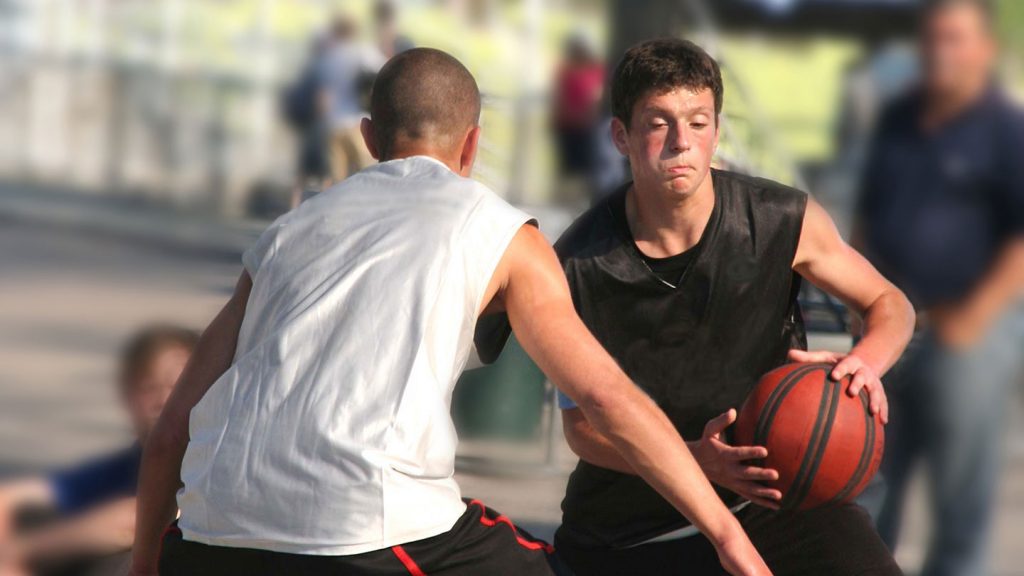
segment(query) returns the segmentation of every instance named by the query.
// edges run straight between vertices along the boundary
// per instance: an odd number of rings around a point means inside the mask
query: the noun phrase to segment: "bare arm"
[[[853,374],[849,394],[856,395],[863,387],[868,390],[871,400],[871,408],[874,413],[880,413],[883,421],[888,421],[888,405],[879,379],[897,361],[912,336],[915,318],[913,308],[903,293],[887,280],[861,255],[843,241],[830,217],[821,206],[812,200],[808,200],[808,205],[794,262],[793,269],[822,290],[838,298],[863,318],[863,337],[847,356],[825,352],[791,351],[790,358],[800,361],[831,361],[836,363],[832,376],[837,379]]]
[[[238,336],[252,284],[248,273],[243,272],[231,298],[204,332],[145,445],[139,482],[135,542],[133,549],[133,574],[155,574],[161,535],[176,513],[175,494],[180,485],[180,468],[189,439],[188,425],[191,410],[202,398],[210,387],[230,366],[234,357]]]
[[[575,401],[593,427],[615,447],[630,466],[714,543],[727,570],[734,574],[767,574],[768,570],[733,516],[720,500],[673,425],[651,399],[636,387],[584,326],[573,308],[566,280],[553,251],[536,229],[526,226],[520,231],[503,257],[490,292],[503,303],[519,341],[555,385]]]

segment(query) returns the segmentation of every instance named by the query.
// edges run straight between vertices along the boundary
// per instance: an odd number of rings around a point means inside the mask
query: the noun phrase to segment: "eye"
[[[667,127],[668,125],[666,122],[662,121],[656,121],[651,123],[651,128],[656,129]]]
[[[697,122],[695,122],[690,124],[693,129],[699,130],[703,129],[707,127],[707,123]]]

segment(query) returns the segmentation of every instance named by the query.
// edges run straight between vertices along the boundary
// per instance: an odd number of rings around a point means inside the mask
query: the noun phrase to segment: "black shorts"
[[[344,556],[318,556],[291,554],[263,550],[212,546],[184,540],[180,531],[173,525],[164,536],[159,573],[163,576],[260,576],[264,575],[341,576],[483,576],[549,576],[565,573],[557,569],[552,547],[514,526],[509,519],[486,507],[478,501],[469,501],[467,510],[450,531],[433,537],[363,554]]]
[[[738,512],[737,516],[747,533],[775,576],[900,576],[901,571],[875,530],[869,516],[860,506],[849,504],[844,506],[801,512],[782,513],[751,505]],[[556,538],[559,554],[577,576],[658,576],[670,574],[691,575],[724,575],[713,546],[702,534],[671,541],[647,544],[630,548],[575,548]]]

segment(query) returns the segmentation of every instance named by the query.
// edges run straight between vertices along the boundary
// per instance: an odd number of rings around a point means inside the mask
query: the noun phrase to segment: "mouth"
[[[673,176],[677,176],[687,174],[695,170],[692,166],[675,166],[667,168],[667,173]]]

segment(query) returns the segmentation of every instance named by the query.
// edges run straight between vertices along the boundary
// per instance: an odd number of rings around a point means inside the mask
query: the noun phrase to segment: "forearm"
[[[879,376],[884,375],[900,357],[913,334],[915,319],[914,310],[903,294],[894,287],[883,292],[863,313],[864,332],[862,338],[850,353],[858,356]]]

